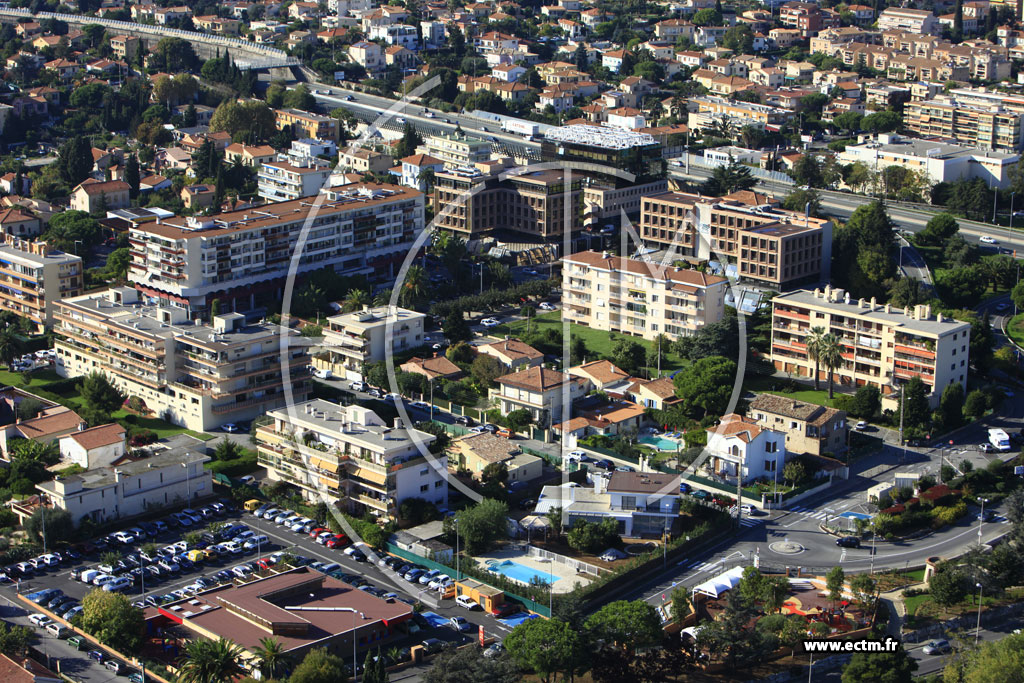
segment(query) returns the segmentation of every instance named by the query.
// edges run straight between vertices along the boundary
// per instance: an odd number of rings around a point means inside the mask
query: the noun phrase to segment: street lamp
[[[356,615],[358,614],[362,619],[366,619],[366,614],[354,608],[342,607],[338,607],[337,611],[349,611],[352,615],[352,644],[353,650],[352,679],[353,683],[356,683],[357,679],[357,646]]]
[[[456,581],[461,580],[460,563],[459,539],[458,528],[458,518],[453,516],[453,522],[455,530],[456,536],[456,556],[457,574]]]
[[[975,645],[977,646],[980,634],[980,623],[981,609],[983,593],[983,587],[980,582],[975,584],[978,589],[978,609],[976,630]]]
[[[872,542],[870,564],[870,574],[873,575],[873,567],[875,556],[875,544],[877,533],[876,534],[875,520],[876,519],[872,518],[871,526],[872,536]]]
[[[978,539],[979,547],[982,543],[982,529],[984,521],[984,509],[985,503],[989,502],[987,498],[983,498],[979,497],[978,499],[981,503],[981,512],[979,516]]]

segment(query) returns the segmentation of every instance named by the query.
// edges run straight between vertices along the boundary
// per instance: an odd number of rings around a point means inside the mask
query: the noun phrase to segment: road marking
[[[762,518],[756,519],[748,517],[745,517],[741,519],[740,525],[749,528],[757,526],[766,522],[767,520]]]

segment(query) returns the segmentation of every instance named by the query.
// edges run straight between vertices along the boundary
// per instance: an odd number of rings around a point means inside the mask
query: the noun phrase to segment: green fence
[[[562,463],[562,459],[560,455],[558,455],[541,451],[535,450],[525,446],[520,446],[520,450],[524,453],[536,456],[545,460],[550,464],[556,467],[560,467]]]
[[[406,560],[428,568],[437,570],[455,578],[458,573],[455,569],[441,563],[420,556],[410,551],[402,549],[391,543],[385,543],[387,552]],[[522,604],[529,610],[545,617],[550,617],[550,611],[548,607],[528,598],[511,593],[495,586],[490,587],[503,591],[506,596]],[[490,585],[491,584],[474,575],[474,579]],[[463,571],[460,575],[464,578],[470,575]]]

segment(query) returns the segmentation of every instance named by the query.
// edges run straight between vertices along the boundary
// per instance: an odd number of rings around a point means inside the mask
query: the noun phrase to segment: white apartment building
[[[83,263],[79,256],[64,253],[52,248],[46,242],[34,242],[3,235],[3,241],[0,247],[0,309],[12,312],[29,320],[39,334],[52,325],[55,304],[63,298],[77,296],[83,292]]]
[[[896,135],[879,135],[877,140],[847,147],[839,156],[840,161],[846,164],[861,162],[873,170],[880,171],[889,166],[899,166],[924,173],[932,183],[949,182],[960,180],[982,179],[987,186],[1005,189],[1011,184],[1010,171],[1020,162],[1020,155],[1016,153],[981,149],[977,147],[903,137]]]
[[[309,390],[307,346],[297,331],[270,324],[246,325],[244,315],[231,313],[215,316],[211,325],[190,320],[185,308],[147,304],[135,289],[118,287],[58,302],[55,317],[56,372],[63,377],[81,377],[98,370],[129,397],[141,398],[147,410],[164,420],[198,431],[207,431],[223,424],[249,420],[290,401],[304,400]]]
[[[356,405],[344,406],[317,398],[285,409],[269,411],[268,415],[274,423],[257,428],[258,461],[267,469],[270,480],[285,481],[298,487],[307,499],[319,501],[326,495],[331,504],[355,515],[369,514],[393,520],[398,520],[398,506],[407,498],[421,498],[442,508],[447,506],[447,460],[442,455],[435,466],[424,455],[436,436],[401,425],[398,417],[394,426],[389,426],[373,411]]]
[[[424,334],[425,314],[398,307],[367,307],[360,311],[330,316],[323,330],[325,351],[314,359],[314,367],[329,369],[335,374],[350,380],[361,380],[366,364],[383,361],[388,353],[400,353],[420,347],[425,343]]]
[[[419,32],[415,26],[400,24],[389,24],[387,25],[377,25],[369,27],[368,38],[371,40],[382,40],[389,45],[397,45],[415,51],[419,49]]]
[[[129,231],[130,255],[129,278],[147,298],[193,311],[208,311],[213,299],[221,299],[222,310],[250,310],[256,306],[256,295],[279,296],[290,268],[296,268],[297,277],[328,266],[342,276],[361,274],[376,279],[393,279],[424,221],[424,199],[419,191],[394,185],[354,184],[329,191],[305,237],[304,250],[296,265],[292,257],[313,201],[296,200],[272,204],[206,217],[172,217],[134,226]]]
[[[969,365],[970,324],[937,314],[933,316],[929,305],[903,309],[862,299],[854,300],[842,289],[825,286],[824,290],[801,290],[780,294],[773,299],[771,358],[776,370],[801,377],[813,378],[815,364],[807,355],[806,338],[812,328],[821,327],[837,336],[842,346],[843,363],[834,371],[834,381],[838,387],[850,390],[866,385],[876,386],[882,393],[884,409],[896,409],[899,403],[891,394],[913,377],[919,377],[929,389],[931,406],[937,406],[943,390],[952,383],[959,382],[965,387]],[[820,367],[820,379],[827,380],[827,370]]]
[[[425,138],[423,145],[417,148],[416,153],[430,156],[440,160],[449,168],[458,168],[472,166],[477,163],[489,161],[491,157],[491,143],[481,139],[453,133],[452,134],[432,135]]]
[[[761,426],[755,420],[735,414],[722,416],[719,425],[707,429],[707,449],[710,455],[704,466],[711,474],[731,484],[736,484],[736,476],[741,473],[743,484],[762,478],[774,478],[776,474],[781,475],[786,458],[785,433]]]
[[[900,30],[921,35],[939,35],[941,28],[939,20],[930,10],[924,10],[890,7],[881,12],[878,17],[877,26],[879,31]]]
[[[202,452],[206,449],[202,441],[186,435],[179,435],[167,442],[160,442],[149,447],[153,454],[145,458],[131,459],[116,466],[89,470],[79,474],[61,477],[35,485],[38,491],[48,496],[54,506],[67,511],[76,525],[82,520],[87,518],[99,523],[143,515],[157,509],[186,504],[190,501],[207,497],[213,494],[212,473],[202,465],[211,459]]]
[[[584,251],[562,258],[563,317],[570,321],[596,329],[619,332],[649,339],[665,334],[672,339],[692,335],[707,325],[721,320],[724,315],[724,302],[729,280],[719,276],[610,255],[606,252]]]
[[[265,200],[272,202],[290,201],[315,195],[324,187],[332,171],[331,165],[326,161],[312,157],[299,158],[279,156],[278,160],[261,163],[258,172],[258,195]]]

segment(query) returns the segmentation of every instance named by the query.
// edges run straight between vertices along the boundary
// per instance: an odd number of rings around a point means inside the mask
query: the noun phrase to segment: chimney
[[[873,312],[875,310],[877,303],[876,297],[872,296],[870,300],[870,308]]]
[[[84,422],[79,422],[77,426],[77,431],[81,432],[85,430],[86,428],[86,423]]]
[[[889,314],[890,313],[892,312],[892,308],[891,304],[887,303],[885,306],[885,313]]]

